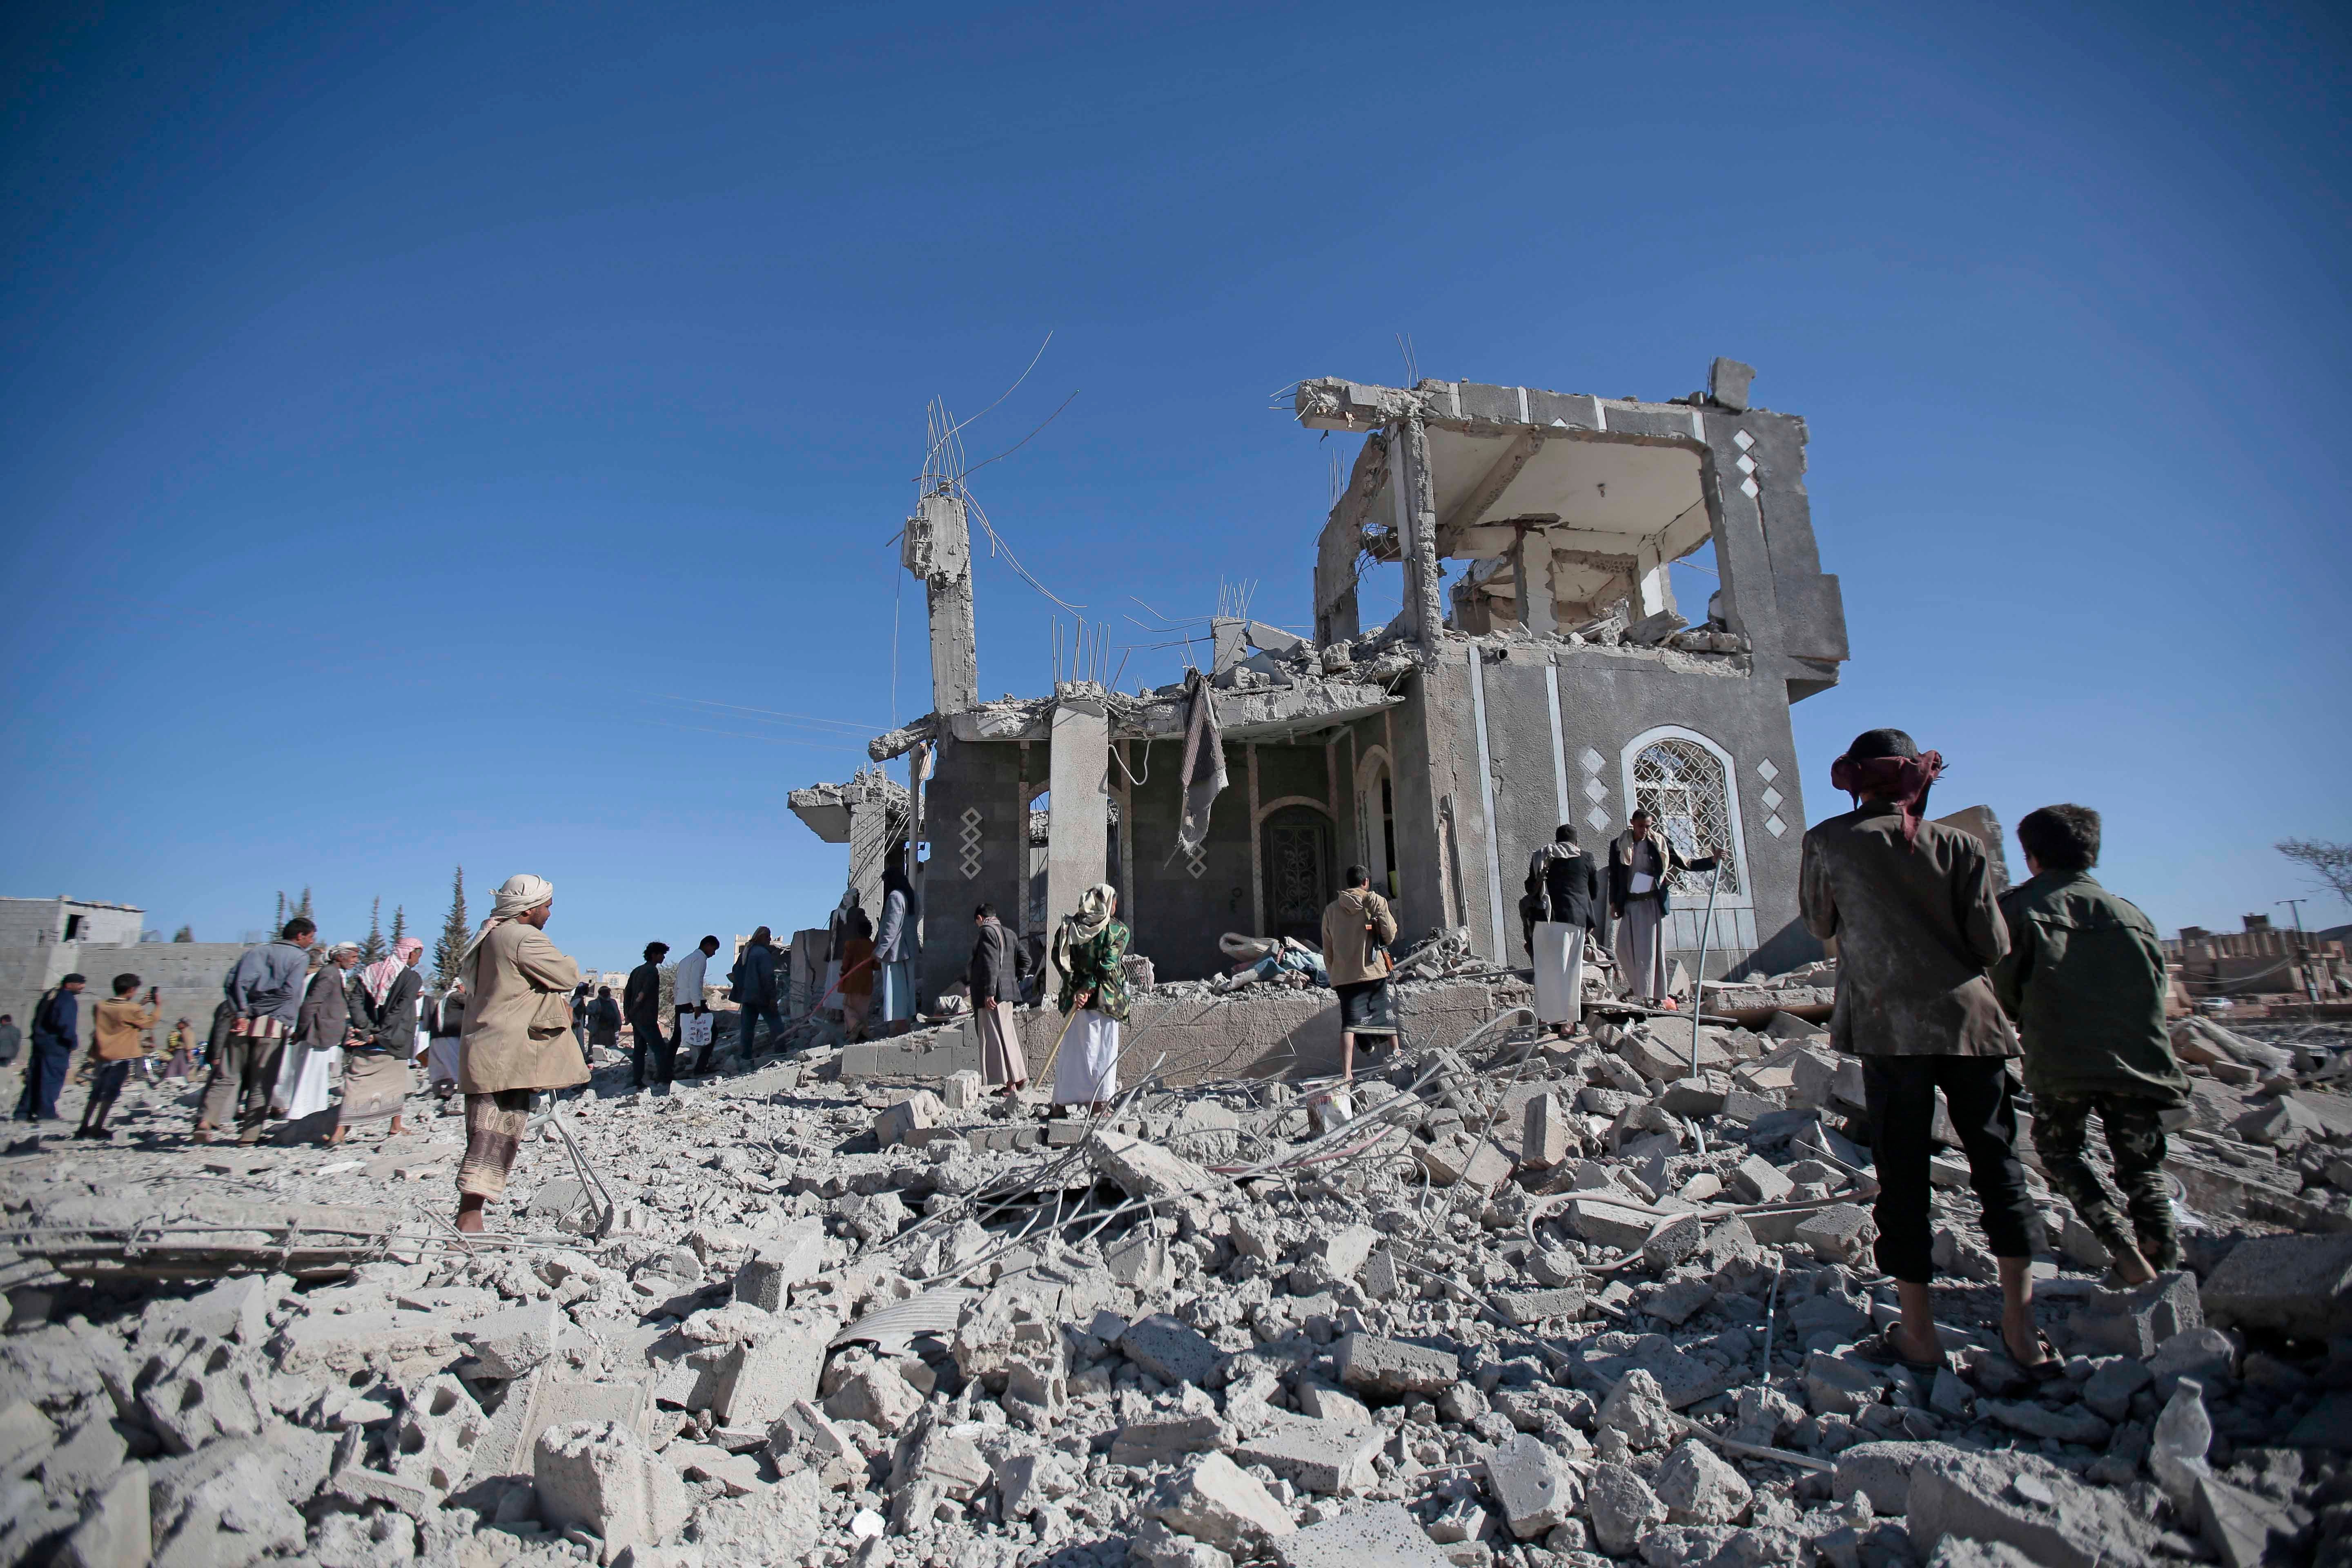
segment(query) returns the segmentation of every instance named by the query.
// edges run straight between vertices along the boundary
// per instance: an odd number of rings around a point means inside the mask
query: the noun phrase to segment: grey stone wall
[[[89,1042],[93,1004],[110,994],[112,976],[124,972],[142,976],[141,994],[149,984],[162,987],[160,1030],[167,1030],[176,1018],[186,1016],[200,1036],[208,1029],[226,973],[246,949],[245,944],[149,942],[130,944],[58,943],[0,948],[0,1013],[9,1014],[24,1028],[40,994],[68,973],[84,973],[88,982],[79,1013],[81,1039]]]
[[[1408,708],[1433,737],[1436,785],[1474,808],[1461,812],[1461,859],[1468,921],[1477,950],[1495,957],[1489,879],[1498,865],[1504,917],[1500,954],[1515,963],[1527,962],[1515,914],[1528,856],[1557,827],[1562,787],[1583,845],[1601,856],[1632,810],[1625,791],[1627,748],[1644,735],[1669,726],[1727,753],[1739,829],[1731,847],[1740,856],[1741,893],[1727,897],[1714,920],[1706,973],[1714,977],[1758,963],[1780,969],[1818,952],[1795,924],[1799,847],[1805,818],[1783,683],[1748,674],[1700,674],[1676,668],[1656,653],[1521,641],[1475,645],[1458,637]],[[1496,825],[1495,858],[1487,855],[1468,651],[1475,645],[1480,652]],[[1703,899],[1678,898],[1668,944],[1688,964],[1695,960]],[[1556,668],[1561,754],[1554,764],[1545,667]]]

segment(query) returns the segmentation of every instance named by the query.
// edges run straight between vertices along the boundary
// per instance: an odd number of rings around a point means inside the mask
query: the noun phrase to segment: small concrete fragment
[[[1399,1502],[1384,1501],[1356,1509],[1275,1540],[1275,1559],[1281,1568],[1452,1568],[1452,1560],[1436,1546],[1412,1514]]]
[[[1837,1204],[1797,1225],[1792,1237],[1797,1243],[1808,1247],[1822,1262],[1856,1265],[1864,1261],[1876,1231],[1870,1211],[1856,1204]]]
[[[2042,1568],[2088,1568],[2152,1556],[2157,1531],[2114,1491],[2086,1485],[2037,1456],[2021,1452],[1972,1454],[1937,1446],[1915,1468],[1906,1501],[1906,1522],[1916,1552],[1929,1552],[1948,1535],[2009,1543]]]
[[[1213,1192],[1226,1184],[1199,1164],[1131,1134],[1100,1127],[1091,1135],[1087,1147],[1088,1163],[1135,1199],[1173,1203],[1198,1194]]]
[[[1335,1356],[1336,1372],[1343,1384],[1376,1397],[1393,1397],[1412,1394],[1436,1395],[1450,1386],[1461,1376],[1460,1363],[1455,1356],[1422,1346],[1355,1332],[1341,1340]]]
[[[1127,1328],[1117,1340],[1118,1349],[1133,1363],[1167,1384],[1187,1384],[1205,1388],[1224,1354],[1192,1327],[1167,1314],[1152,1314]]]
[[[1573,1471],[1549,1447],[1532,1435],[1522,1434],[1494,1449],[1484,1461],[1487,1489],[1501,1507],[1510,1532],[1520,1541],[1537,1540],[1577,1514],[1582,1493]]]
[[[79,1522],[54,1560],[55,1568],[147,1568],[153,1550],[148,1473],[144,1465],[133,1463],[123,1466],[89,1501]]]
[[[2323,1235],[2282,1235],[2254,1237],[2240,1242],[2207,1277],[2200,1295],[2204,1321],[2218,1328],[2257,1328],[2317,1341],[2352,1331],[2352,1232]]]
[[[1620,1464],[1603,1463],[1596,1466],[1587,1485],[1586,1504],[1594,1534],[1602,1550],[1614,1557],[1632,1554],[1652,1528],[1665,1521],[1666,1507],[1637,1472]]]
[[[1745,1517],[1753,1500],[1752,1489],[1738,1470],[1696,1438],[1680,1443],[1661,1465],[1654,1479],[1654,1489],[1666,1508],[1668,1522],[1678,1525],[1711,1525],[1734,1523]]]
[[[1903,1440],[1885,1440],[1859,1443],[1838,1453],[1832,1482],[1832,1496],[1843,1503],[1858,1494],[1867,1498],[1875,1514],[1900,1515],[1906,1511],[1912,1473],[1919,1463],[1936,1450],[1934,1445]]]
[[[927,1089],[917,1089],[885,1110],[877,1117],[873,1130],[877,1147],[886,1149],[908,1142],[912,1133],[936,1126],[945,1111],[938,1097]]]
[[[1268,1542],[1292,1532],[1295,1522],[1258,1480],[1221,1453],[1204,1455],[1177,1478],[1150,1504],[1149,1512],[1171,1529],[1236,1556],[1254,1555]]]
[[[562,1309],[551,1298],[529,1302],[462,1324],[453,1331],[454,1337],[470,1346],[486,1376],[504,1380],[517,1378],[549,1359],[556,1350],[558,1337],[568,1322]]]
[[[738,1272],[733,1288],[734,1299],[772,1313],[783,1311],[789,1304],[790,1288],[814,1279],[823,1267],[824,1247],[824,1222],[814,1216],[801,1216],[779,1231],[756,1242],[751,1257]]]
[[[1668,1447],[1674,1440],[1679,1426],[1657,1380],[1648,1370],[1637,1369],[1628,1372],[1604,1399],[1596,1418],[1596,1428],[1616,1432],[1636,1452]]]
[[[625,1549],[658,1547],[686,1523],[691,1502],[676,1470],[629,1428],[610,1421],[573,1423],[542,1431],[534,1452],[533,1484],[541,1520],[552,1527],[583,1529],[603,1540],[603,1562],[609,1564]]]

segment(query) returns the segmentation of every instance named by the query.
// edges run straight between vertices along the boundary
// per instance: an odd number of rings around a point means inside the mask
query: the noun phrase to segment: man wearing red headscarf
[[[1941,1090],[1967,1158],[2004,1291],[2003,1336],[2012,1358],[2037,1378],[2060,1370],[2036,1327],[2031,1300],[2032,1209],[2017,1150],[2017,1122],[2008,1063],[2020,1053],[1987,974],[2010,949],[1986,845],[1966,832],[1923,819],[1927,795],[1945,764],[1899,730],[1874,730],[1859,736],[1832,766],[1832,784],[1855,796],[1857,809],[1818,824],[1802,839],[1800,900],[1803,921],[1815,937],[1836,942],[1839,977],[1831,1032],[1835,1047],[1863,1058],[1864,1097],[1879,1194],[1875,1206],[1877,1264],[1896,1281],[1902,1320],[1862,1348],[1873,1357],[1932,1371],[1945,1361],[1933,1316],[1928,1159],[1937,1091]]]

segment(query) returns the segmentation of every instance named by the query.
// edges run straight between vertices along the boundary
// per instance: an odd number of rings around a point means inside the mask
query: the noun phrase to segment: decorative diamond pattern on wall
[[[1761,795],[1762,802],[1769,808],[1775,808],[1785,798],[1776,788],[1768,787]]]
[[[965,880],[975,879],[984,866],[982,847],[983,815],[976,806],[968,805],[961,814],[959,836],[959,868]]]
[[[1583,786],[1583,792],[1590,800],[1597,805],[1606,800],[1609,794],[1608,787],[1597,777],[1587,779]]]
[[[1752,500],[1759,495],[1759,488],[1752,476],[1743,479],[1739,487],[1742,492]]]
[[[1580,761],[1584,770],[1588,773],[1596,773],[1601,771],[1605,764],[1605,759],[1594,749],[1589,746],[1580,755]]]
[[[1745,475],[1750,475],[1756,471],[1757,464],[1751,456],[1743,455],[1737,460],[1736,467]]]
[[[1587,813],[1586,820],[1591,827],[1597,831],[1606,829],[1610,825],[1612,819],[1606,812],[1596,807]]]
[[[1776,837],[1782,836],[1787,829],[1787,825],[1775,814],[1768,816],[1765,825],[1768,830]]]
[[[1185,865],[1189,874],[1195,881],[1204,876],[1207,867],[1204,846],[1195,846],[1186,850]]]
[[[1736,445],[1744,452],[1755,444],[1754,439],[1745,429],[1737,432],[1733,438]]]
[[[1757,771],[1761,777],[1769,783],[1775,780],[1780,770],[1769,757],[1757,763]]]

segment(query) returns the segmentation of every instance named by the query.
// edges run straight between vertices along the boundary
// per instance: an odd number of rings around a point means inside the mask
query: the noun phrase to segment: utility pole
[[[2319,1000],[2315,979],[2312,971],[2299,906],[2306,900],[2295,897],[2273,901],[2290,906],[2293,913],[2296,940],[2295,948],[2297,963],[2302,972],[2307,1000],[2316,1006]]]

